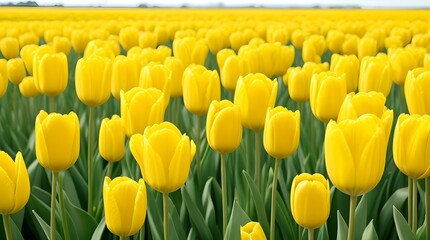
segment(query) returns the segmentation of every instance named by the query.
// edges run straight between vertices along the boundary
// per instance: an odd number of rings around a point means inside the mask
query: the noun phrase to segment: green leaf
[[[400,240],[411,240],[416,239],[416,237],[409,226],[406,220],[403,216],[397,209],[394,205],[393,208],[393,214],[397,232],[398,236]]]
[[[387,239],[389,234],[390,234],[392,230],[395,230],[387,226],[392,226],[394,220],[393,218],[392,207],[394,206],[398,209],[400,209],[408,198],[408,189],[407,187],[396,190],[385,203],[381,210],[380,210],[378,222],[379,223],[378,228],[378,232],[381,239]]]
[[[329,240],[328,230],[327,228],[327,224],[324,224],[318,231],[318,233],[317,240]]]
[[[172,224],[172,228],[174,228],[176,234],[178,239],[184,240],[186,239],[186,235],[184,231],[183,226],[181,222],[180,218],[175,205],[171,199],[169,197],[169,209],[170,223]]]
[[[337,240],[346,240],[348,236],[348,227],[345,221],[339,211],[337,211],[337,226],[338,224],[337,233]]]
[[[48,239],[51,239],[50,236],[51,227],[36,213],[36,211],[32,210],[33,213],[37,219],[45,234]],[[59,229],[56,229],[56,239],[62,240],[62,239],[60,235],[57,230]]]
[[[257,213],[258,219],[258,221],[262,227],[266,235],[268,235],[269,231],[269,225],[265,208],[263,200],[259,191],[253,180],[246,171],[243,170],[242,173],[245,177],[246,181],[251,192],[251,195],[254,202]]]
[[[104,231],[106,227],[106,221],[104,216],[99,223],[93,234],[91,238],[91,240],[100,240],[102,237]]]
[[[157,192],[148,186],[147,187],[147,213],[148,221],[151,232],[154,239],[162,239],[163,237],[163,228],[159,226],[163,226],[163,221],[162,217],[163,213],[161,209],[157,203],[156,198]]]
[[[209,178],[206,182],[203,192],[202,197],[203,210],[205,211],[205,221],[208,226],[214,226],[210,228],[212,236],[216,239],[221,239],[222,235],[216,221],[216,213],[214,204],[212,200],[211,193],[211,189],[213,178]]]
[[[355,224],[354,235],[354,239],[360,239],[362,236],[367,224],[367,198],[365,194],[361,199],[356,209],[355,214]]]
[[[417,238],[418,240],[422,240],[426,239],[426,222],[425,219],[421,227],[418,228],[417,233],[416,232]]]
[[[367,226],[364,231],[362,236],[362,240],[377,240],[379,239],[372,220]]]
[[[233,204],[232,214],[231,214],[229,222],[224,236],[224,240],[237,240],[241,238],[240,235],[240,226],[244,226],[247,223],[251,221],[250,219],[237,202],[235,201]]]

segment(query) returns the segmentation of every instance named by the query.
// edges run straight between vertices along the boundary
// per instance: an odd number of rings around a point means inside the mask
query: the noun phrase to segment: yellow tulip
[[[131,48],[139,45],[139,33],[137,28],[133,27],[127,27],[122,29],[121,29],[119,33],[119,42],[123,48],[127,51]]]
[[[14,214],[24,208],[28,201],[30,194],[30,184],[29,177],[25,163],[23,158],[21,152],[16,153],[15,161],[5,152],[0,150],[0,179],[2,186],[2,196],[0,199],[0,213],[4,215]]]
[[[44,33],[44,41],[48,44],[52,44],[54,37],[58,36],[62,36],[62,33],[60,29],[59,29],[49,28],[51,29],[46,29]]]
[[[365,37],[361,39],[360,40],[357,47],[358,57],[359,60],[363,59],[363,57],[368,56],[374,56],[376,55],[378,50],[377,47],[377,41],[374,39],[369,37]]]
[[[166,43],[169,39],[169,34],[166,27],[164,26],[159,25],[154,28],[154,33],[156,33],[157,34],[158,44],[159,45]]]
[[[222,73],[224,65],[228,57],[232,56],[237,54],[231,49],[226,48],[221,50],[216,54],[217,63],[220,71]]]
[[[426,53],[423,60],[423,65],[425,69],[430,70],[430,53]]]
[[[278,42],[282,45],[286,45],[289,40],[290,36],[289,37],[289,32],[285,29],[273,27],[274,28],[267,28],[266,36],[267,42],[272,43]]]
[[[80,145],[80,129],[79,120],[76,114],[73,112],[63,115],[56,113],[51,113],[48,115],[43,109],[36,117],[35,126],[35,139],[36,157],[40,164],[45,168],[55,172],[63,171],[74,165],[79,155]]]
[[[115,162],[120,161],[123,157],[125,153],[125,131],[121,119],[118,115],[113,115],[111,119],[104,118],[100,126],[99,137],[99,153],[106,161],[111,162]]]
[[[403,46],[405,46],[409,43],[410,43],[412,37],[411,30],[408,28],[401,27],[399,26],[400,27],[395,27],[391,29],[390,36],[399,36],[403,43]]]
[[[170,99],[170,72],[169,68],[161,64],[149,64],[142,68],[140,74],[139,82],[139,86],[143,88],[156,88],[160,90],[164,93],[165,103],[167,107]]]
[[[393,157],[396,165],[402,173],[413,179],[421,179],[430,177],[430,155],[428,154],[430,147],[430,143],[428,139],[430,139],[430,115],[419,115],[415,114],[411,115],[402,113],[398,118],[398,120],[395,129],[393,141]]]
[[[301,49],[303,48],[303,44],[305,40],[310,34],[308,31],[300,29],[296,29],[292,34],[291,39],[291,41],[293,45],[295,48]]]
[[[147,206],[147,200],[146,187],[143,179],[141,179],[137,182],[127,177],[117,177],[112,180],[108,177],[105,177],[103,187],[103,197],[104,209],[106,221],[106,225],[111,232],[121,237],[127,237],[135,234],[141,229],[145,221]]]
[[[9,59],[7,62],[7,71],[8,79],[14,84],[19,84],[26,75],[26,72],[23,60],[20,58],[12,58],[14,59]]]
[[[239,106],[235,105],[231,102],[227,100],[218,101],[214,100],[210,105],[209,110],[207,115],[206,126],[206,136],[209,144],[212,149],[223,154],[229,153],[233,151],[238,148],[241,142],[242,138],[242,127],[241,123],[240,110]]]
[[[34,83],[38,91],[48,96],[56,96],[62,93],[66,89],[68,82],[68,67],[67,56],[63,53],[55,53],[53,54],[45,54],[41,59],[37,61],[37,68],[34,69],[34,75],[36,76],[34,79]]]
[[[2,79],[8,80],[7,69],[7,62],[9,62],[5,59],[0,59],[0,75],[4,78]]]
[[[344,193],[353,196],[360,196],[370,191],[377,185],[381,178],[384,171],[388,141],[386,134],[386,124],[373,114],[365,114],[354,120],[345,120],[339,123],[330,120],[326,130],[325,141],[325,155],[327,172],[330,179],[334,186]]]
[[[243,126],[254,131],[258,131],[264,127],[267,110],[269,107],[273,108],[275,104],[278,87],[278,83],[276,80],[272,80],[260,73],[250,74],[243,77],[240,77],[238,81],[234,97],[234,103],[240,107],[241,111],[241,120]]]
[[[71,48],[71,43],[69,39],[65,37],[56,36],[58,37],[54,37],[53,42],[53,48],[56,53],[60,53],[61,52],[65,54],[65,55],[69,55]]]
[[[138,86],[139,80],[139,67],[138,62],[134,59],[120,55],[114,58],[112,69],[112,79],[111,92],[115,99],[120,100],[120,92],[122,89],[125,93],[132,88]]]
[[[139,34],[139,47],[143,48],[141,49],[148,48],[154,48],[154,50],[157,46],[158,40],[158,35],[152,32],[142,32],[140,33]]]
[[[34,82],[34,78],[31,76],[26,76],[19,85],[19,89],[22,95],[29,98],[36,97],[39,93],[39,92],[36,87]]]
[[[201,40],[197,40],[196,38],[192,37],[187,37],[180,39],[175,39],[173,42],[173,50],[174,56],[180,58],[183,62],[184,66],[187,67],[191,64],[204,65],[208,52],[208,47],[205,42]]]
[[[182,97],[183,92],[182,87],[182,79],[185,68],[182,62],[183,61],[176,57],[167,57],[164,61],[164,66],[166,66],[170,71],[170,78],[169,76],[170,82],[170,91],[171,97]]]
[[[430,92],[430,70],[422,68],[416,68],[416,69],[409,71],[405,81],[404,92],[405,90],[405,96],[409,112],[413,114],[425,115],[424,114],[430,115],[430,100],[429,96]]]
[[[138,87],[136,87],[126,92],[121,91],[121,116],[127,136],[130,137],[134,134],[138,133],[142,134],[147,126],[157,123],[163,122],[166,106],[163,92],[159,90],[154,88],[145,89]]]
[[[220,73],[222,86],[226,89],[230,91],[234,91],[236,87],[239,77],[245,75],[249,72],[249,68],[246,61],[242,58],[238,56],[234,55],[227,57],[221,72]]]
[[[238,53],[238,56],[248,61],[248,72],[251,73],[261,73],[264,69],[262,62],[263,60],[262,56],[261,51],[259,51],[258,47],[250,45],[246,45],[241,47]],[[268,63],[265,64],[269,67]],[[270,58],[272,57],[271,55]]]
[[[265,121],[263,139],[263,144],[266,151],[273,157],[277,159],[282,159],[291,156],[297,149],[299,143],[300,135],[300,113],[298,110],[294,112],[290,111],[284,107],[278,106],[278,107],[268,110]]]
[[[7,73],[3,73],[7,71],[6,65],[7,63],[8,62],[4,59],[0,59],[0,97],[4,96],[5,92],[6,93],[8,86],[8,82],[9,82],[7,77]]]
[[[389,49],[388,53],[388,57],[391,65],[393,81],[398,85],[403,87],[405,80],[408,71],[413,69],[418,66],[416,57],[410,50],[404,49]]]
[[[21,57],[23,60],[27,71],[31,76],[33,73],[33,65],[34,53],[38,48],[38,46],[36,45],[27,45],[23,47],[20,52]]]
[[[196,146],[192,140],[187,136],[182,134],[176,126],[169,122],[164,122],[159,124],[155,124],[146,128],[144,134],[136,134],[131,137],[130,142],[130,149],[135,159],[137,160],[146,183],[150,185],[154,189],[162,193],[168,193],[176,191],[184,184],[188,177],[191,163],[196,151]]]
[[[211,53],[215,55],[222,49],[228,46],[228,42],[225,35],[221,29],[217,29],[213,28],[215,29],[211,29],[206,33],[205,38],[207,41],[208,46]]]
[[[39,43],[39,37],[35,34],[31,32],[27,32],[19,36],[19,44],[21,48],[22,48],[27,45],[38,45]]]
[[[6,37],[0,40],[0,49],[2,54],[4,58],[8,59],[12,59],[18,57],[19,53],[19,42],[16,38],[12,37]]]
[[[347,119],[356,119],[360,116],[366,113],[371,113],[375,115],[380,118],[381,118],[386,109],[385,104],[386,98],[382,93],[373,91],[368,93],[364,92],[360,92],[356,94],[353,92],[349,93],[344,100],[341,106],[338,117],[338,122]]]
[[[379,54],[375,57],[364,57],[361,61],[360,71],[359,78],[359,84],[358,88],[360,92],[366,92],[373,91],[382,92],[386,98],[390,92],[392,84],[391,75],[391,66],[385,54]]]
[[[342,53],[345,55],[357,55],[358,51],[358,45],[360,40],[358,36],[353,34],[346,34],[345,37],[344,41],[342,45]]]
[[[71,39],[71,43],[73,47],[73,49],[78,53],[83,53],[89,41],[89,37],[87,32],[84,30],[75,30],[72,32]]]
[[[322,72],[318,74],[314,74],[311,81],[310,90],[310,104],[312,112],[316,118],[318,118],[320,121],[327,122],[330,120],[336,120],[338,116],[341,105],[347,93],[346,82],[345,74],[339,75],[333,72]]]
[[[304,70],[300,67],[291,67],[283,77],[283,81],[286,86],[288,86],[288,89],[289,95],[294,101],[299,102],[309,101],[310,87],[310,82],[311,78],[308,78],[307,75]]]
[[[258,222],[249,222],[243,226],[240,227],[241,239],[242,240],[266,240],[266,237],[263,230],[261,226]]]
[[[182,84],[183,90],[183,96],[184,104],[187,110],[197,115],[201,115],[206,114],[209,108],[210,103],[214,100],[220,101],[221,95],[221,91],[220,82],[218,74],[216,70],[207,70],[204,66],[198,65],[193,65],[186,68],[183,74],[183,80]]]
[[[317,173],[312,175],[307,173],[303,173],[294,177],[291,189],[290,200],[291,212],[295,221],[304,228],[311,229],[315,229],[321,227],[327,220],[330,213],[330,189],[328,180],[322,175]]]
[[[317,52],[316,46],[314,46],[312,42],[307,40],[303,43],[302,55],[303,61],[306,62],[310,62],[321,63],[321,57]]]
[[[347,92],[354,92],[357,88],[358,84],[359,70],[360,62],[357,57],[358,56],[352,55],[345,55],[333,54],[331,58],[330,71],[332,71],[340,75],[344,73],[346,78],[347,84]]]
[[[392,36],[385,38],[384,44],[385,42],[385,48],[388,49],[392,49],[401,48],[403,47],[403,43],[401,38],[397,36]]]
[[[331,52],[336,53],[341,53],[342,49],[342,46],[345,38],[345,34],[341,31],[333,29],[332,29],[328,31],[326,39],[328,48]]]
[[[85,104],[90,107],[92,107],[100,105],[107,101],[110,96],[111,88],[112,65],[111,60],[101,57],[95,55],[87,58],[81,58],[77,63],[75,74],[75,86],[78,98]]]

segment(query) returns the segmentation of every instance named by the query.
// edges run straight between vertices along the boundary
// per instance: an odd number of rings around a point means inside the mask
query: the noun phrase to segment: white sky
[[[79,0],[37,0],[39,5],[50,5],[61,4],[65,6],[93,6],[116,7],[135,7],[142,3],[151,6],[172,7],[184,5],[201,7],[208,6],[216,6],[220,3],[227,7],[247,6],[251,5],[272,7],[287,6],[293,6],[302,7],[318,5],[323,6],[330,6],[334,5],[339,6],[346,5],[358,5],[364,8],[377,8],[381,7],[386,8],[430,8],[430,0],[352,0],[348,1],[344,0],[299,0],[267,0],[263,1],[251,0],[157,0]],[[15,2],[24,2],[28,0],[0,0],[0,3]]]

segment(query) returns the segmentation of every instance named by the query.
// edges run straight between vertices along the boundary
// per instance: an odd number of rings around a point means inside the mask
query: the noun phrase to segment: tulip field
[[[430,12],[426,10],[294,9],[80,8],[4,8],[0,9],[0,208],[1,218],[0,239],[60,239],[64,240],[135,239],[207,240],[316,239],[321,240],[430,239],[430,57]]]

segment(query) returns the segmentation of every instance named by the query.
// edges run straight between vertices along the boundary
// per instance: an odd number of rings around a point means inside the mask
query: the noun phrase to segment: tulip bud
[[[415,56],[410,50],[402,49],[389,49],[388,54],[389,61],[391,66],[392,72],[393,81],[399,86],[403,86],[405,81],[406,76],[409,70],[411,70],[417,67],[417,60]]]
[[[149,64],[142,68],[140,74],[139,82],[139,86],[143,88],[156,88],[160,90],[164,93],[165,103],[167,107],[170,99],[170,71],[167,67],[162,64]]]
[[[357,47],[358,55],[358,59],[363,59],[363,57],[368,56],[375,56],[377,53],[377,41],[374,39],[369,37],[365,37],[361,39],[360,40]]]
[[[287,71],[289,67],[291,67],[294,61],[295,55],[295,51],[293,46],[281,46],[278,44],[276,44],[275,56],[279,56],[274,58],[279,59],[274,62],[273,71],[274,69],[273,75],[276,76],[280,76],[284,75]]]
[[[294,101],[299,102],[303,102],[309,100],[310,86],[310,78],[308,78],[304,70],[300,67],[290,67],[287,72],[283,77],[283,81],[286,86],[288,86],[288,91],[289,95]]]
[[[430,71],[423,68],[416,68],[416,69],[409,71],[406,78],[404,87],[406,102],[410,113],[413,114],[426,115],[424,114],[430,115],[430,100],[429,96],[430,92]]]
[[[298,110],[294,112],[290,111],[286,108],[279,106],[278,107],[268,110],[265,121],[263,139],[263,144],[266,151],[273,157],[277,159],[282,159],[291,156],[297,149],[299,143],[300,133],[300,113]]]
[[[266,240],[266,237],[263,230],[261,226],[258,222],[249,222],[243,226],[240,227],[241,236],[241,240]]]
[[[86,59],[81,57],[77,63],[75,75],[75,86],[78,98],[82,102],[90,107],[92,107],[100,105],[107,101],[110,96],[111,88],[112,65],[109,59],[97,56],[91,56]]]
[[[396,165],[402,173],[413,179],[421,179],[430,177],[430,156],[428,153],[430,146],[430,115],[425,115],[421,116],[416,114],[410,115],[402,113],[398,118],[394,133],[393,144],[393,157]]]
[[[231,49],[227,49],[227,48],[219,51],[216,55],[217,63],[220,71],[222,74],[224,64],[228,57],[232,55],[236,55],[236,53]]]
[[[339,122],[346,119],[356,119],[360,116],[366,113],[371,113],[375,115],[379,118],[381,118],[386,109],[385,104],[386,98],[382,93],[378,92],[370,91],[372,92],[360,92],[356,94],[352,92],[348,94],[343,102],[339,112],[338,121]]]
[[[84,52],[85,48],[89,41],[89,37],[87,32],[84,30],[75,30],[72,32],[71,39],[71,43],[73,47],[76,52],[80,53]]]
[[[9,82],[7,77],[7,73],[3,73],[8,71],[7,70],[6,64],[7,66],[7,61],[4,59],[0,59],[0,97],[4,96],[5,92],[6,93],[8,86],[8,82]]]
[[[119,33],[119,41],[122,47],[127,51],[131,48],[139,45],[139,34],[138,30],[134,27],[127,27],[122,29],[121,29]]]
[[[153,88],[144,89],[139,87],[136,87],[126,92],[121,91],[121,116],[127,136],[130,137],[134,134],[138,133],[142,134],[147,126],[157,123],[163,122],[166,106],[163,91]],[[142,111],[143,108],[146,111]]]
[[[187,110],[197,115],[201,115],[206,114],[209,108],[210,103],[214,100],[219,101],[221,97],[221,93],[220,82],[218,74],[216,70],[207,70],[204,66],[198,65],[193,65],[186,68],[183,75],[183,96],[184,104]]]
[[[341,31],[336,30],[333,29],[328,31],[326,39],[328,48],[332,53],[341,53],[342,49],[342,46],[345,38],[345,34]]]
[[[353,55],[345,55],[333,54],[331,58],[330,71],[337,73],[338,75],[345,74],[345,76],[347,84],[347,92],[354,92],[357,88],[358,84],[359,70],[360,61],[358,60],[357,56]]]
[[[294,178],[292,183],[290,199],[291,211],[294,219],[301,227],[309,229],[315,229],[321,227],[327,220],[330,213],[330,189],[328,180],[322,175],[317,173],[312,175],[306,173],[302,173]]]
[[[100,154],[106,161],[111,162],[115,162],[120,161],[123,157],[125,153],[125,131],[122,125],[122,121],[118,115],[113,115],[112,119],[104,118],[100,126],[99,137],[99,150]]]
[[[221,72],[221,80],[222,86],[226,89],[230,91],[234,91],[236,87],[237,83],[239,77],[242,76],[246,75],[247,71],[247,67],[246,62],[243,58],[233,55],[227,58]]]
[[[164,66],[166,66],[170,71],[170,77],[169,75],[170,83],[170,91],[171,97],[182,97],[183,92],[182,87],[182,79],[185,68],[182,62],[179,58],[175,57],[167,57],[164,61]]]
[[[12,59],[9,59],[7,62],[7,71],[8,79],[14,84],[19,84],[26,75],[26,73],[24,63],[22,59],[20,58],[16,58]]]
[[[80,129],[79,120],[76,114],[73,112],[63,115],[56,113],[47,114],[43,109],[36,117],[35,126],[35,139],[36,157],[40,164],[45,168],[55,172],[66,170],[74,165],[79,156],[80,142]]]
[[[52,44],[54,37],[58,36],[62,36],[62,33],[60,29],[50,28],[51,29],[46,29],[44,33],[44,39],[45,43],[50,44]]]
[[[234,103],[240,106],[241,114],[241,120],[243,126],[254,131],[257,131],[263,128],[268,107],[273,108],[275,104],[278,86],[278,82],[276,80],[272,80],[260,73],[255,74],[249,74],[243,77],[240,77],[238,81],[234,97]]]
[[[214,100],[210,105],[207,117],[206,124],[206,136],[209,144],[211,148],[220,153],[225,154],[233,151],[238,148],[242,139],[242,127],[241,122],[240,111],[239,107],[235,105],[231,102],[227,100],[218,101]]]
[[[356,35],[350,34],[346,34],[345,37],[344,41],[342,45],[342,53],[345,55],[357,55],[358,51],[358,45],[360,40],[358,36]]]
[[[29,177],[25,163],[23,158],[21,152],[16,153],[15,161],[5,152],[0,150],[0,180],[2,184],[2,198],[0,202],[0,214],[4,215],[8,215],[16,213],[20,211],[27,204],[30,194],[30,184]]]
[[[401,48],[403,47],[403,43],[400,37],[396,36],[393,36],[385,38],[385,48],[388,49],[392,49]]]
[[[289,33],[286,29],[278,28],[272,27],[274,28],[268,28],[266,34],[266,36],[267,42],[272,43],[278,42],[282,44],[280,45],[286,45],[290,38]]]
[[[131,137],[130,142],[130,149],[134,157],[138,163],[146,183],[150,185],[154,189],[162,193],[168,193],[176,191],[184,184],[188,177],[191,163],[196,151],[196,146],[192,140],[187,136],[182,134],[176,126],[169,122],[164,122],[159,124],[155,124],[146,128],[144,134],[136,134]]]
[[[19,53],[19,43],[17,39],[13,37],[6,37],[0,40],[0,49],[2,54],[4,58],[8,59],[12,59],[18,57]]]
[[[37,51],[38,47],[37,45],[27,45],[23,47],[20,52],[21,57],[24,62],[25,67],[28,73],[31,75],[33,74],[33,66],[34,52]]]
[[[246,45],[242,47],[241,47],[238,53],[238,56],[245,60],[247,60],[248,64],[248,71],[249,73],[253,73],[258,72],[256,73],[261,73],[264,69],[262,62],[262,53],[263,52],[259,51],[258,47],[250,45]]]
[[[21,48],[22,48],[27,45],[38,45],[39,43],[39,38],[35,33],[29,32],[27,32],[19,36],[19,44]]]
[[[143,48],[141,49],[147,48],[151,48],[155,49],[157,46],[158,38],[157,34],[156,34],[152,32],[142,32],[140,33],[139,34],[139,47]]]
[[[65,37],[61,37],[57,36],[58,37],[54,37],[53,42],[53,48],[56,53],[60,53],[61,52],[68,56],[70,52],[71,48],[71,43],[69,39]]]
[[[31,76],[27,76],[26,78],[25,76],[19,85],[19,89],[22,95],[29,98],[36,97],[39,93],[39,92],[36,87],[34,82],[34,78]]]
[[[147,206],[147,200],[146,187],[143,179],[141,179],[137,182],[127,177],[117,177],[112,180],[108,177],[105,177],[103,187],[103,197],[104,209],[106,221],[106,225],[111,232],[123,238],[136,234],[142,227],[145,221]]]
[[[169,39],[169,34],[166,27],[165,26],[157,25],[154,29],[154,33],[158,34],[157,35],[158,43],[157,45],[160,45],[166,43]]]
[[[183,62],[184,66],[187,67],[191,64],[204,65],[208,52],[208,48],[205,42],[192,37],[186,37],[181,39],[175,39],[173,42],[173,48],[174,56],[180,58]]]
[[[139,80],[139,67],[137,61],[131,58],[123,56],[124,55],[119,55],[114,59],[112,67],[112,79],[111,92],[115,99],[120,100],[120,92],[122,89],[125,93],[132,88],[138,86]]]
[[[304,41],[303,46],[302,53],[302,57],[304,62],[310,62],[321,63],[321,56],[317,54],[317,50],[315,46],[314,46],[312,42],[307,40],[308,41]]]
[[[294,47],[300,49],[304,48],[303,47],[303,44],[305,40],[310,34],[308,31],[299,29],[297,29],[292,33],[291,40],[291,41]]]
[[[211,53],[215,55],[222,49],[228,46],[228,42],[225,35],[224,34],[221,29],[211,29],[206,33],[205,38],[207,41],[208,46]]]
[[[56,96],[63,92],[66,88],[68,83],[68,67],[67,58],[64,53],[56,53],[54,54],[45,54],[38,62],[38,67],[34,74],[37,75],[35,79],[34,83],[38,91],[48,96]]]
[[[359,84],[358,88],[360,92],[365,92],[373,91],[382,92],[386,98],[391,90],[392,83],[391,76],[391,67],[386,55],[384,54],[379,54],[375,57],[364,57],[361,61],[360,71],[359,78]]]
[[[386,124],[373,114],[365,114],[354,120],[345,120],[338,123],[334,121],[330,121],[326,129],[325,142],[325,155],[327,172],[331,181],[335,187],[344,193],[353,196],[360,196],[370,191],[377,185],[381,178],[384,171],[388,141],[386,133]]]

